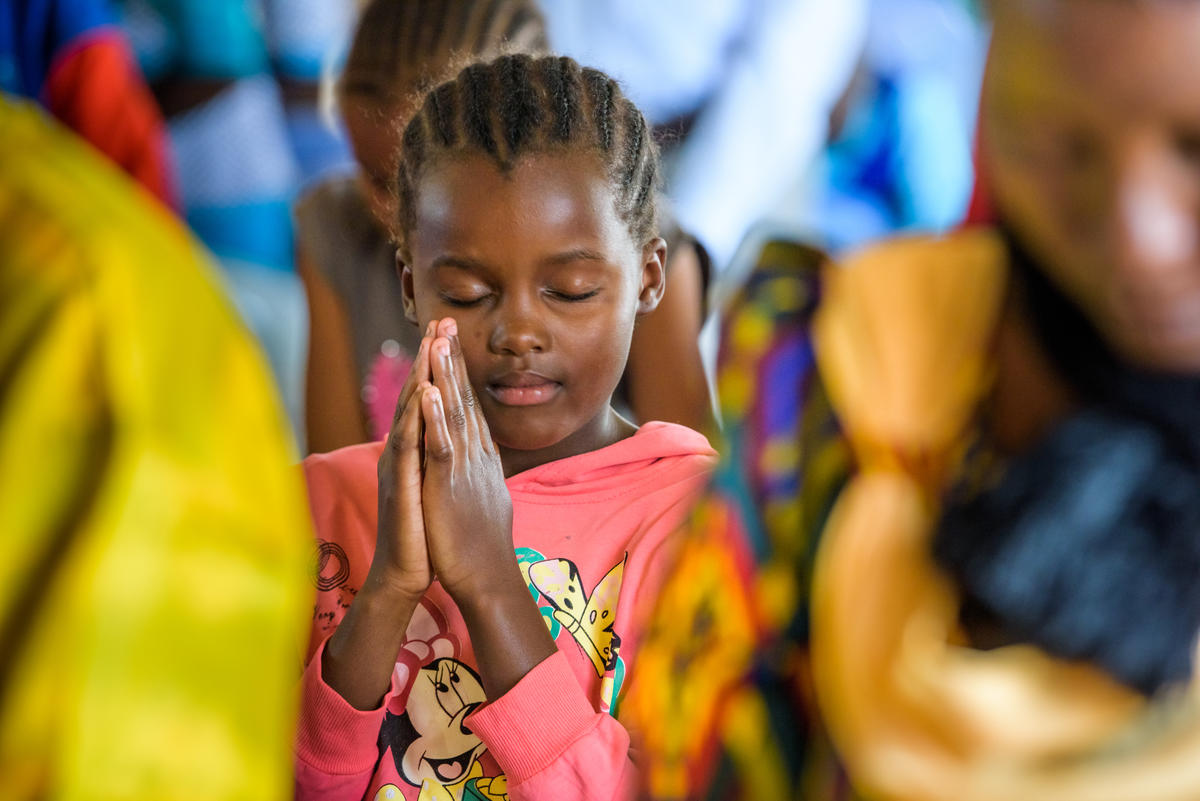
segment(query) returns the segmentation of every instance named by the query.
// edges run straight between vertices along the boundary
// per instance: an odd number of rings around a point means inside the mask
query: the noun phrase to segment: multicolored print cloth
[[[750,279],[726,310],[717,389],[725,422],[721,463],[710,491],[693,516],[682,558],[653,613],[641,656],[641,677],[626,703],[632,725],[641,735],[648,794],[655,799],[710,798],[714,799],[849,798],[850,792],[817,718],[807,670],[808,596],[818,532],[850,470],[850,457],[816,372],[810,325],[820,297],[821,254],[797,243],[768,243]]]

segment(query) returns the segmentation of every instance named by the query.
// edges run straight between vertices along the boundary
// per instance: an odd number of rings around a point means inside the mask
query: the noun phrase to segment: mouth
[[[489,380],[486,386],[487,393],[501,405],[518,407],[539,405],[551,402],[561,390],[563,384],[531,371],[512,371]]]

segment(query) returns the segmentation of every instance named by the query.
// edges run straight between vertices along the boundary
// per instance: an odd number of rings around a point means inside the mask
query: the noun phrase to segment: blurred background
[[[737,283],[757,240],[782,233],[836,251],[897,230],[942,230],[962,219],[972,188],[972,141],[987,32],[974,3],[967,0],[604,0],[540,0],[551,48],[617,76],[655,127],[668,164],[667,194],[680,224],[707,250],[712,266],[711,294]],[[265,350],[297,437],[304,440],[304,386],[310,317],[297,272],[293,207],[306,188],[335,174],[354,174],[356,163],[330,88],[344,63],[359,8],[355,0],[2,0],[0,18],[0,88],[33,99],[114,159],[180,215],[210,253],[235,304]]]

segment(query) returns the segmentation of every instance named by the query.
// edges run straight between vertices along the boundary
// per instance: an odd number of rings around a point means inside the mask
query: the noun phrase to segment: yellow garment
[[[261,357],[217,288],[202,255],[174,219],[78,140],[45,122],[34,110],[0,102],[0,382],[0,799],[249,799],[270,801],[291,796],[291,750],[297,683],[311,590],[306,577],[312,534],[287,429]]]
[[[985,652],[962,647],[957,625],[959,598],[931,561],[930,545],[945,477],[954,473],[973,418],[990,385],[988,348],[1000,315],[1007,279],[1004,249],[990,233],[973,232],[943,240],[911,239],[883,244],[863,252],[829,275],[814,331],[819,368],[859,463],[859,472],[843,492],[823,534],[814,581],[812,619],[813,670],[821,711],[857,790],[869,797],[897,801],[1162,801],[1200,798],[1200,715],[1195,681],[1187,695],[1147,702],[1086,665],[1063,663],[1028,645]]]

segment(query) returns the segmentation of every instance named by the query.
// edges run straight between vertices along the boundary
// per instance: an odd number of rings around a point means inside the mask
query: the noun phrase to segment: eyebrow
[[[493,271],[487,264],[473,259],[449,255],[443,255],[435,258],[431,264],[431,269],[436,270],[442,268],[452,268],[479,273],[489,273]]]
[[[558,266],[580,261],[602,263],[607,263],[607,258],[597,251],[585,248],[576,248],[552,255],[543,259],[541,263],[551,266]],[[443,255],[435,258],[431,264],[431,269],[452,268],[477,273],[489,274],[495,271],[487,264],[470,258],[451,255]]]
[[[577,248],[553,255],[543,260],[543,263],[550,265],[560,265],[578,261],[590,261],[603,263],[607,261],[606,257],[602,254],[596,251],[585,248]]]

